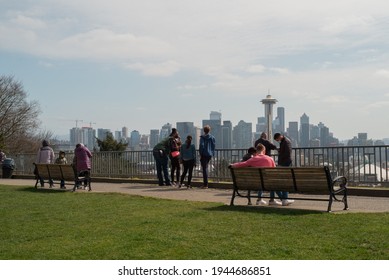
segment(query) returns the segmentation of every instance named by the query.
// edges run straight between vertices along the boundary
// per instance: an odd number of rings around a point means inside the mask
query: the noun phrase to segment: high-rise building
[[[294,147],[298,147],[299,135],[298,126],[298,122],[294,121],[290,122],[289,121],[289,126],[287,130],[287,134],[289,139],[291,140],[293,148]]]
[[[320,138],[321,146],[324,147],[329,146],[330,142],[330,137],[329,128],[323,125],[320,129]]]
[[[310,143],[310,130],[309,117],[304,113],[300,118],[300,136],[299,147],[309,147]]]
[[[122,140],[122,131],[115,131],[115,137],[114,135],[115,139],[115,140],[120,141]]]
[[[127,127],[122,127],[122,138],[127,139],[129,137],[128,133],[129,131]]]
[[[110,129],[106,129],[100,128],[97,130],[97,138],[102,141],[104,141],[109,133],[110,134],[111,134],[111,130]]]
[[[320,139],[320,128],[316,125],[310,125],[310,136],[311,140]]]
[[[368,134],[366,133],[358,133],[358,139],[359,145],[360,145],[364,146],[367,145],[368,139]]]
[[[233,131],[232,122],[230,121],[223,121],[223,124],[221,128],[222,132],[221,143],[221,148],[224,149],[231,149],[233,145],[233,141],[232,132]]]
[[[78,143],[82,143],[81,129],[77,127],[73,127],[75,128],[70,129],[70,144],[73,146],[77,145]]]
[[[172,124],[168,123],[164,125],[163,125],[160,131],[160,138],[159,136],[160,140],[161,140],[165,138],[169,137],[169,136],[171,132],[173,127],[172,128]]]
[[[266,132],[266,118],[264,117],[259,117],[257,118],[256,131],[257,133],[261,134],[262,132]]]
[[[266,127],[266,131],[267,135],[273,135],[273,105],[278,101],[270,96],[272,95],[267,95],[266,98],[261,100],[262,104],[264,104],[265,110]]]
[[[221,118],[221,113],[214,111],[213,110],[210,114],[210,119],[208,120],[204,120],[202,121],[202,125],[203,127],[207,125],[209,125],[211,128],[211,134],[215,137],[216,143],[216,148],[219,149],[222,147],[222,141]]]
[[[176,125],[176,127],[181,138],[182,143],[184,143],[188,135],[192,136],[192,143],[195,144],[196,147],[198,147],[199,140],[199,136],[197,128],[195,127],[193,122],[177,122]]]
[[[247,123],[242,120],[234,127],[233,132],[233,137],[234,147],[237,148],[244,148],[246,149],[252,146],[253,144],[252,123]]]
[[[210,116],[210,120],[216,120],[220,121],[221,124],[221,122],[222,114],[219,112],[215,111],[211,111]]]
[[[96,146],[95,131],[93,128],[89,127],[84,127],[80,128],[76,127],[77,128],[72,128],[70,131],[70,142],[73,147],[79,143],[82,143],[90,149],[94,149]]]
[[[149,140],[150,148],[153,149],[153,147],[159,143],[159,133],[160,133],[158,129],[151,129],[150,132],[150,136]]]
[[[188,135],[191,135],[193,140],[196,136],[196,129],[193,122],[177,122],[176,125],[176,127],[181,138],[184,141]]]
[[[130,134],[130,145],[129,145],[131,150],[139,150],[141,137],[139,131],[135,130],[133,130]]]
[[[275,127],[274,125],[275,132],[281,133],[281,134],[285,133],[285,108],[283,107],[278,107],[277,110],[277,116],[275,120]]]

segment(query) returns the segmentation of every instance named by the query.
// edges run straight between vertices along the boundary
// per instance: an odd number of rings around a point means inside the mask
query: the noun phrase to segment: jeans
[[[278,198],[282,200],[283,198],[283,192],[281,191],[270,191],[270,200],[274,200],[275,198],[275,193],[277,193],[277,196],[280,197]],[[262,198],[263,191],[259,191],[258,194],[258,199]]]
[[[292,165],[292,161],[290,160],[287,161],[280,164],[279,162],[279,166],[281,166],[288,167]],[[280,193],[282,194],[282,200],[284,200],[288,199],[288,192],[284,191]]]
[[[211,156],[201,156],[200,162],[201,164],[203,175],[203,182],[204,186],[208,186],[208,166],[210,159],[211,161]]]
[[[164,178],[165,180],[166,185],[170,185],[170,180],[168,174],[168,156],[159,150],[155,150],[154,149],[153,154],[156,164],[157,172],[158,182],[159,180],[159,185],[164,185]]]

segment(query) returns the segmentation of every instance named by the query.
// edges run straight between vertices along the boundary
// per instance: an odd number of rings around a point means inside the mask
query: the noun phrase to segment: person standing
[[[184,169],[181,178],[179,187],[183,186],[183,183],[186,175],[188,172],[188,179],[187,188],[191,188],[191,183],[193,171],[196,161],[196,151],[195,146],[192,142],[192,136],[188,135],[184,144],[180,147],[181,160],[183,164]]]
[[[278,133],[274,134],[274,140],[280,143],[280,145],[278,157],[278,166],[282,166],[287,167],[292,165],[292,147],[291,142],[288,138],[283,135],[279,134],[281,133]],[[283,191],[282,194],[282,205],[285,206],[292,204],[295,201],[293,200],[288,199],[288,192]]]
[[[48,141],[47,140],[43,140],[42,142],[42,146],[38,151],[36,159],[36,163],[47,164],[52,164],[54,161],[54,157],[55,157],[53,149],[50,146]],[[43,178],[39,178],[41,186],[42,187],[44,187],[44,182]],[[53,183],[51,179],[49,183],[50,184],[50,188],[53,187]]]
[[[153,156],[155,160],[157,172],[158,182],[159,180],[159,186],[164,186],[164,178],[166,186],[171,186],[171,183],[168,174],[168,163],[169,159],[168,156],[170,152],[169,142],[169,138],[165,138],[156,145],[154,146],[153,151]]]
[[[171,182],[172,186],[179,185],[180,179],[180,170],[181,172],[180,164],[180,155],[181,139],[176,128],[173,128],[171,133],[169,137],[169,146],[170,152],[169,156],[171,163]],[[175,176],[173,175],[176,175],[176,179],[175,181]]]
[[[268,140],[267,139],[267,135],[264,131],[262,134],[261,132],[260,138],[255,142],[254,147],[257,147],[259,143],[260,144],[264,145],[266,149],[266,155],[271,156],[271,151],[273,150],[277,150],[277,147],[272,143]]]
[[[202,169],[203,175],[203,184],[202,188],[208,188],[208,165],[215,152],[215,145],[216,141],[214,136],[210,134],[211,129],[209,125],[205,125],[203,129],[204,134],[200,136],[199,152],[200,156],[200,161]]]
[[[91,161],[92,155],[89,149],[81,143],[78,143],[75,148],[74,153],[73,164],[75,165],[77,176],[82,176],[85,178],[84,181],[84,188],[88,188],[89,192],[90,190],[91,192],[90,179]],[[77,186],[75,186],[73,190],[74,192]]]

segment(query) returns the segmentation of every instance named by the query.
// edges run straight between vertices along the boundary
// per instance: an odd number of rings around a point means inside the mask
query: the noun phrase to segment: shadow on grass
[[[67,191],[71,191],[71,189],[66,189],[44,188],[26,187],[23,187],[18,189],[18,191],[24,192],[37,193],[51,193],[62,194]]]
[[[294,209],[292,208],[284,209],[286,208],[268,207],[263,207],[241,206],[236,206],[222,205],[220,206],[204,208],[203,209],[207,211],[211,211],[234,212],[240,212],[253,213],[270,214],[274,214],[292,216],[310,215],[315,214],[321,214],[326,213],[326,212],[315,210]]]

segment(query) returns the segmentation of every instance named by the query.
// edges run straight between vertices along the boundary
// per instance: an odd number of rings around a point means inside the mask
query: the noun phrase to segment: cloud
[[[200,85],[192,85],[189,84],[185,85],[181,85],[177,87],[177,89],[182,90],[194,90],[205,89],[209,87],[210,86],[202,84]]]
[[[171,46],[165,42],[148,36],[138,36],[128,33],[117,33],[105,28],[88,31],[84,33],[80,33],[73,36],[62,39],[57,43],[62,53],[56,52],[56,55],[60,56],[64,54],[73,57],[85,58],[86,57],[98,60],[145,58],[158,57],[166,53],[171,51]]]
[[[385,69],[379,69],[381,70],[377,70],[375,74],[382,77],[387,78],[389,78],[389,70]]]
[[[167,62],[157,63],[138,63],[126,64],[124,67],[128,69],[140,71],[143,75],[148,76],[157,76],[166,77],[174,75],[174,74],[180,70],[180,64],[174,61],[165,61]]]
[[[252,65],[248,67],[246,71],[249,73],[264,73],[266,69],[267,68],[263,65],[259,64],[255,65]]]

